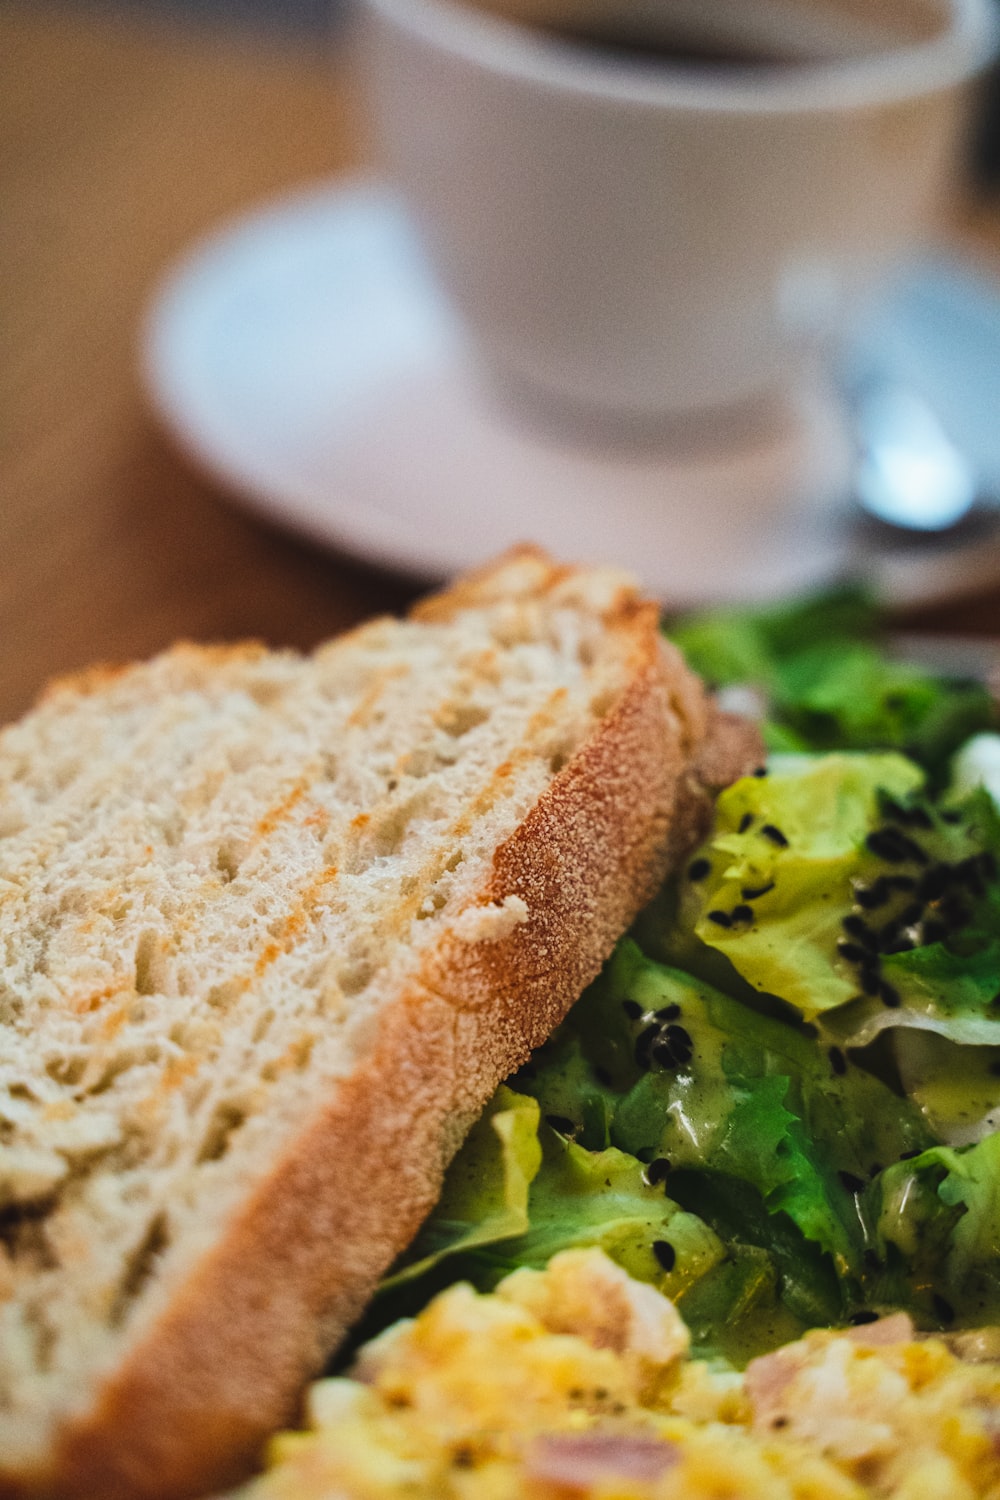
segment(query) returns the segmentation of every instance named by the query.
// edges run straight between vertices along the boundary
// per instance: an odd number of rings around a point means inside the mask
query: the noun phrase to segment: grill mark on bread
[[[62,848],[59,820],[81,797],[100,819],[122,806],[128,838],[128,880],[135,907],[115,916],[122,888],[96,885],[90,910],[44,908],[51,927],[24,947],[46,958],[34,974],[44,1006],[21,1022],[11,1001],[13,1049],[0,1060],[52,1094],[37,1109],[72,1096],[92,1137],[34,1219],[1,1314],[3,1346],[46,1365],[27,1406],[11,1374],[0,1420],[0,1491],[42,1484],[54,1496],[158,1499],[227,1484],[370,1293],[374,1281],[432,1204],[445,1163],[492,1089],[555,1024],[663,871],[665,842],[692,837],[703,814],[699,777],[686,774],[683,745],[699,746],[709,725],[698,689],[657,642],[655,607],[634,604],[617,580],[555,568],[523,552],[419,612],[428,626],[411,659],[424,696],[414,700],[399,673],[383,679],[362,725],[348,720],[405,628],[377,621],[308,661],[256,647],[203,653],[187,645],[76,700],[69,689],[36,722],[0,738],[0,771],[31,778],[30,734],[48,748],[94,703],[95,723],[119,714],[123,730],[104,757],[62,766],[30,793],[44,833],[34,852]],[[470,662],[482,664],[515,719],[439,746],[453,692],[460,722]],[[503,902],[520,893],[530,911],[497,941],[452,938],[451,914]],[[121,977],[125,989],[65,1032],[57,981],[81,955],[89,966],[78,993],[93,996]],[[400,740],[455,758],[399,786]],[[411,846],[399,837],[438,784],[448,816],[425,819]],[[563,727],[560,673],[571,684],[561,771],[551,774],[552,722]],[[35,1020],[56,1027],[38,1079],[30,1070]],[[150,915],[139,896],[157,872],[179,871]],[[123,797],[137,775],[144,815],[162,819],[149,837]],[[448,894],[438,913],[412,930],[420,896]],[[25,866],[25,921],[41,887]],[[118,1306],[113,1331],[83,1310]],[[229,769],[219,779],[213,747],[221,733]],[[447,652],[448,691],[442,690],[434,652]],[[589,733],[595,697],[608,711],[596,734]],[[99,1028],[113,1015],[117,1035],[99,1046]],[[144,1252],[159,1214],[166,1239]],[[97,1344],[73,1344],[78,1319]],[[102,1110],[126,1134],[101,1133]],[[50,1276],[62,1253],[74,1271]],[[381,858],[395,837],[400,860]],[[133,1263],[152,1272],[129,1283]]]

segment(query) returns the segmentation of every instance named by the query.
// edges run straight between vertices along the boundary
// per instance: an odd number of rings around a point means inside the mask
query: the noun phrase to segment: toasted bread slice
[[[760,754],[753,736],[714,717],[700,685],[657,631],[657,611],[615,573],[559,569],[539,554],[523,550],[418,607],[409,621],[380,619],[306,657],[251,646],[178,647],[148,663],[56,683],[32,714],[0,735],[0,1493],[147,1500],[194,1495],[239,1477],[348,1327],[435,1200],[445,1166],[492,1090],[558,1022],[705,815],[705,783],[738,774]]]

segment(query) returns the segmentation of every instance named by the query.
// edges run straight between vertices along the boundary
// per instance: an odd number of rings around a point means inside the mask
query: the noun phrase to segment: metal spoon
[[[983,495],[973,464],[954,443],[929,403],[916,391],[889,378],[875,377],[856,387],[851,397],[859,453],[854,479],[854,497],[865,515],[912,540],[942,540],[959,530],[964,532],[996,518],[996,505]]]

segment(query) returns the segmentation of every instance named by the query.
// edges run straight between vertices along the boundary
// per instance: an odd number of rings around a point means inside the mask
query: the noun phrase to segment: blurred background
[[[136,367],[137,333],[151,293],[178,256],[221,222],[290,189],[371,163],[371,150],[351,59],[348,0],[227,0],[0,0],[0,607],[0,723],[23,711],[47,679],[98,659],[121,660],[150,653],[183,636],[206,639],[252,636],[304,648],[372,613],[406,605],[416,586],[288,536],[239,508],[174,449],[149,412]],[[951,226],[956,242],[1000,280],[1000,88],[995,74],[984,88],[961,182],[956,182]],[[920,618],[943,629],[997,633],[998,598],[995,593]]]

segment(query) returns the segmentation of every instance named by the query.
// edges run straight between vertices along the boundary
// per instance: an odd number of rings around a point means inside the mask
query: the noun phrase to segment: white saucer
[[[529,538],[570,559],[620,562],[673,605],[768,597],[811,586],[857,569],[858,551],[841,508],[850,462],[850,443],[837,404],[818,391],[802,391],[768,440],[723,452],[680,455],[667,449],[569,441],[515,416],[480,383],[462,335],[433,282],[406,214],[396,198],[377,184],[338,181],[284,199],[228,227],[196,248],[159,291],[144,332],[143,369],[154,403],[181,445],[234,494],[261,513],[317,541],[423,579],[445,576]],[[893,603],[946,596],[1000,577],[1000,546],[990,558],[965,546],[940,559],[926,551],[864,553],[864,568]]]

